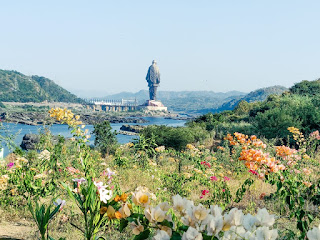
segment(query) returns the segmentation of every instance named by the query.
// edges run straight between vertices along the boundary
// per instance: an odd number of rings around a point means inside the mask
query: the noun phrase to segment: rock
[[[129,125],[125,124],[127,125],[122,125],[120,129],[120,130],[128,132],[131,132],[138,133],[146,127],[147,126],[137,125]]]
[[[22,143],[21,143],[20,147],[24,150],[35,150],[36,148],[36,144],[39,143],[40,140],[39,135],[35,134],[25,134],[23,137]]]

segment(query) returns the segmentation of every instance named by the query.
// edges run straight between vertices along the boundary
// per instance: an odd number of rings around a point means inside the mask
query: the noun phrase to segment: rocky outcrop
[[[122,125],[120,129],[120,130],[128,132],[138,133],[142,132],[140,131],[142,130],[147,126],[137,125],[131,125],[125,124],[127,125]]]
[[[36,144],[38,144],[40,140],[40,139],[39,135],[35,134],[25,134],[23,137],[22,143],[21,143],[20,147],[24,150],[35,150],[36,148]]]
[[[47,124],[45,125],[56,124],[60,124],[60,122],[56,121],[52,118],[50,118],[48,113],[46,112],[0,112],[0,120],[7,122],[17,123],[29,125],[40,125]],[[109,121],[111,123],[145,123],[148,121],[142,118],[123,117],[109,116],[105,114],[98,114],[94,113],[88,114],[80,114],[80,119],[84,124],[91,125],[105,121]]]

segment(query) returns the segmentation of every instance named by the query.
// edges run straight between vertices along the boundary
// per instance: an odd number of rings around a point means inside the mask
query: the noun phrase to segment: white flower
[[[256,231],[256,240],[274,240],[278,237],[278,233],[276,229],[271,230],[267,227],[266,226],[262,227],[259,227]]]
[[[307,234],[308,240],[320,240],[320,225],[317,227],[315,227],[307,232]]]
[[[223,217],[221,216],[214,217],[213,215],[209,215],[207,219],[206,218],[207,235],[211,236],[215,235],[216,237],[222,229],[223,225]]]
[[[168,212],[167,211],[172,207],[167,203],[169,202],[163,202],[158,205],[162,211]]]
[[[176,195],[172,197],[173,201],[173,205],[174,209],[175,209],[180,212],[185,212],[185,210],[189,209],[193,206],[193,202],[181,197],[180,195]]]
[[[56,206],[59,206],[60,204],[60,211],[63,207],[64,205],[65,207],[66,201],[59,198],[60,199],[58,199],[54,202],[52,203]]]
[[[162,210],[161,209],[159,206],[157,206],[154,208],[150,206],[149,206],[147,207],[146,207],[144,212],[147,219],[151,222],[163,222],[165,220],[166,216],[166,212]]]
[[[222,240],[243,240],[246,232],[243,226],[232,226],[228,231],[224,232],[224,236],[223,236]]]
[[[99,191],[102,190],[107,190],[105,189],[109,186],[106,185],[103,185],[103,182],[95,182],[94,180],[94,185],[97,187]]]
[[[193,215],[196,220],[201,221],[205,220],[207,218],[208,214],[209,211],[201,204],[200,204],[196,207],[194,207],[193,211]]]
[[[255,225],[258,221],[258,219],[250,214],[248,214],[244,216],[243,219],[243,224],[244,228],[248,231],[252,230]]]
[[[275,221],[275,219],[274,215],[269,215],[268,210],[267,212],[266,208],[262,208],[264,209],[258,209],[258,212],[256,216],[257,220],[257,225],[262,226],[264,226],[269,227],[273,225]]]
[[[112,198],[112,190],[100,189],[102,190],[99,190],[100,197],[100,201],[104,202],[105,203]]]
[[[183,234],[182,239],[183,240],[201,240],[203,239],[202,234],[198,232],[195,228],[191,227],[189,227],[187,231]]]
[[[170,240],[170,237],[167,232],[162,230],[158,230],[156,234],[152,239],[155,240]]]
[[[210,208],[210,212],[214,217],[218,217],[222,216],[222,208],[217,205],[211,205]]]
[[[71,180],[73,180],[73,181],[78,183],[81,184],[86,182],[86,179],[84,178],[79,178],[81,179],[76,178]]]
[[[239,226],[242,225],[243,219],[243,215],[242,210],[238,210],[237,208],[232,208],[228,214],[227,212],[224,216],[224,219],[225,225],[235,226]]]

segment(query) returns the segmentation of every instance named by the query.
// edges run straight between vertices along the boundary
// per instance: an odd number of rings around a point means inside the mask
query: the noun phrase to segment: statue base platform
[[[164,106],[161,101],[151,100],[147,100],[145,104],[140,106],[142,107],[141,108],[148,111],[163,111],[167,112],[167,107]]]

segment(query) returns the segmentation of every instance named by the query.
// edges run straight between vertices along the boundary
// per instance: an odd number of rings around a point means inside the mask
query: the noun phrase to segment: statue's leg
[[[150,100],[155,100],[155,89],[153,88],[156,88],[152,86],[152,88],[151,86],[149,90],[150,96]]]
[[[153,99],[156,100],[157,90],[157,86],[154,86],[153,89]]]

